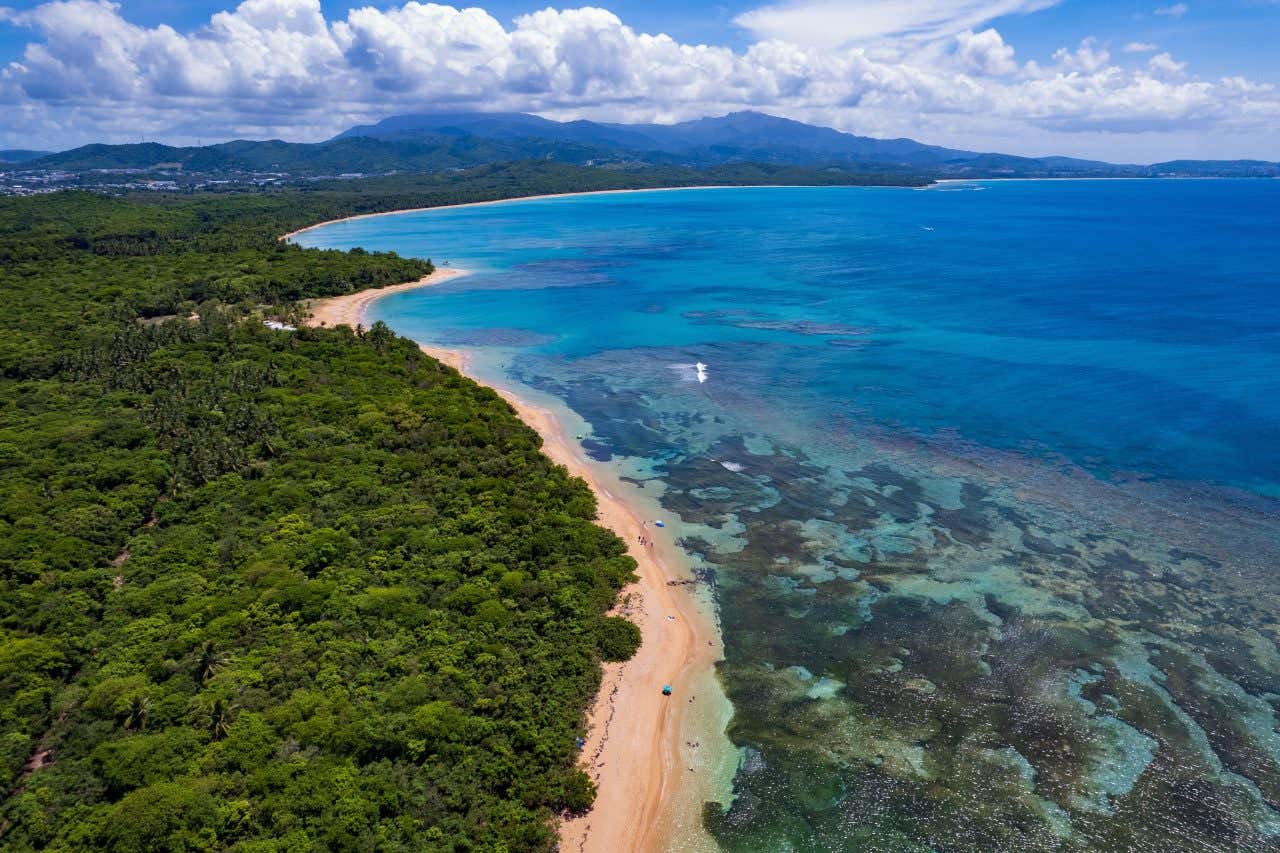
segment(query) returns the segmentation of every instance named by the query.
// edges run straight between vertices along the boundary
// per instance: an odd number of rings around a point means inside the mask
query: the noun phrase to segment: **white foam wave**
[[[708,365],[700,361],[692,364],[684,363],[679,363],[669,364],[668,368],[676,371],[680,373],[682,378],[688,381],[696,381],[701,384],[706,382],[709,378]]]

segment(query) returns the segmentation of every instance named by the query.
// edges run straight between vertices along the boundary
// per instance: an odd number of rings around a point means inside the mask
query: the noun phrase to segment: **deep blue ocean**
[[[732,801],[706,806],[706,829],[727,850],[1253,850],[1280,846],[1280,181],[953,182],[921,190],[878,188],[713,189],[549,199],[354,220],[300,234],[302,245],[395,251],[466,269],[472,275],[378,301],[372,315],[418,341],[474,350],[511,381],[560,398],[591,425],[583,440],[594,457],[661,482],[674,531],[714,591],[727,652],[719,673],[735,712],[728,734],[741,755]]]

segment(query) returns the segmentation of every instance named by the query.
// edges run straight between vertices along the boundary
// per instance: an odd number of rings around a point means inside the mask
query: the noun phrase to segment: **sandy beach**
[[[715,692],[714,663],[722,656],[719,636],[709,616],[681,582],[691,579],[669,532],[654,526],[657,509],[637,495],[629,500],[623,496],[639,491],[606,466],[591,464],[556,412],[495,386],[525,422],[542,436],[544,453],[589,484],[598,499],[598,521],[621,537],[638,563],[638,581],[623,591],[617,610],[639,624],[644,642],[635,657],[624,664],[605,664],[602,687],[587,715],[588,732],[581,762],[598,786],[598,796],[590,814],[561,823],[561,850],[608,853],[667,849],[668,833],[697,825],[699,807],[714,786],[711,767],[692,751],[686,737],[691,730],[704,729]],[[386,294],[432,285],[466,273],[459,269],[442,269],[419,281],[314,301],[309,306],[311,324],[328,326],[365,324],[369,305]],[[471,376],[464,352],[423,346],[427,353]],[[673,696],[662,695],[663,685],[672,685]]]
[[[307,305],[310,324],[327,327],[346,325],[353,327],[369,325],[365,316],[368,308],[376,300],[391,294],[439,284],[449,279],[465,274],[463,270],[437,268],[432,274],[415,281],[378,288],[373,288],[330,298],[310,300]]]

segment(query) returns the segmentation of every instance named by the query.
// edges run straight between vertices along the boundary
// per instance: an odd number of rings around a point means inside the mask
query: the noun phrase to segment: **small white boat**
[[[706,382],[708,377],[707,372],[707,365],[701,362],[697,362],[695,365],[697,379],[700,384]]]

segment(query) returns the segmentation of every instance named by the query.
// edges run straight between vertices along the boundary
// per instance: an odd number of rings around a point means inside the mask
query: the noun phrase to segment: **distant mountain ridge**
[[[231,171],[280,172],[299,176],[434,171],[521,160],[550,160],[577,165],[709,167],[751,163],[837,169],[856,173],[930,177],[1157,177],[1166,175],[1280,177],[1280,164],[1262,161],[1175,161],[1150,165],[1116,164],[1065,157],[1036,158],[945,148],[911,140],[865,137],[756,112],[746,111],[666,125],[601,123],[584,120],[560,122],[525,113],[445,112],[393,116],[371,125],[353,127],[322,144],[240,140],[201,147],[174,147],[151,143],[132,145],[92,145],[26,161],[23,168],[80,170],[165,168],[205,172]]]
[[[715,118],[703,118],[670,125],[649,124],[623,125],[580,120],[562,123],[522,113],[434,113],[391,117],[373,125],[352,127],[334,139],[362,137],[403,141],[462,136],[512,140],[537,138],[636,154],[648,159],[677,160],[691,166],[745,161],[811,164],[824,162],[915,169],[961,170],[967,162],[983,160],[995,167],[1028,169],[1043,168],[1045,161],[1008,155],[979,153],[924,144],[911,139],[881,139],[856,135],[752,111],[742,111]],[[1054,157],[1056,169],[1082,171],[1142,168]]]
[[[0,163],[8,164],[21,163],[33,160],[51,155],[54,152],[36,150],[18,149],[8,149],[4,150],[0,150]]]

